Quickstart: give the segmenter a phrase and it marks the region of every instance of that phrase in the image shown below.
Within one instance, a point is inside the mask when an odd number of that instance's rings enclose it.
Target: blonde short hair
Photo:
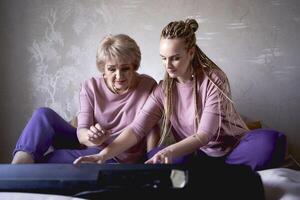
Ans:
[[[100,72],[104,72],[104,70],[105,64],[108,59],[116,59],[118,63],[119,62],[123,62],[133,64],[135,72],[139,68],[141,59],[141,54],[140,49],[136,42],[132,38],[127,35],[123,34],[118,34],[116,35],[109,35],[105,37],[101,40],[100,44],[97,50],[96,59],[96,65]]]

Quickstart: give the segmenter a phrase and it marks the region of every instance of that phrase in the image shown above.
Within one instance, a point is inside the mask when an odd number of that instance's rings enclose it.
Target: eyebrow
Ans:
[[[180,56],[180,54],[178,53],[176,54],[172,55],[169,57]],[[161,57],[167,57],[165,56],[160,54]]]
[[[126,67],[130,67],[130,64],[122,64],[118,66],[121,67],[123,68]],[[107,65],[108,68],[115,68],[119,65],[115,64],[117,65],[112,64],[111,65]]]

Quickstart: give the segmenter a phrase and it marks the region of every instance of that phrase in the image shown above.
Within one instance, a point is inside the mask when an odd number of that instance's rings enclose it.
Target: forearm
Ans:
[[[116,139],[99,153],[100,157],[101,156],[106,160],[113,158],[115,156],[116,156],[125,151],[136,144],[137,144],[138,140],[137,136],[131,128],[126,128]]]
[[[167,150],[171,152],[173,158],[183,156],[191,153],[197,150],[208,143],[208,139],[206,134],[204,133],[197,133],[182,140],[165,148],[165,150]]]
[[[157,125],[153,127],[150,132],[147,136],[147,152],[148,152],[154,148],[157,147],[160,137],[160,129],[159,125]]]

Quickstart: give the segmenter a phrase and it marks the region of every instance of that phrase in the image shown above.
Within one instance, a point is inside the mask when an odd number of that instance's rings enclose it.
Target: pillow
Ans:
[[[260,121],[253,121],[251,122],[246,122],[247,127],[251,130],[262,128],[262,125]]]

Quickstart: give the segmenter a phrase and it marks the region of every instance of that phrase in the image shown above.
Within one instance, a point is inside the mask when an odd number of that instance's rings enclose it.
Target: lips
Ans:
[[[127,87],[127,81],[126,80],[122,80],[120,81],[114,81],[114,84],[116,88],[120,89],[126,87]]]
[[[166,70],[170,73],[175,73],[177,71],[174,69],[168,69]]]
[[[126,80],[121,80],[123,81],[116,81],[114,82],[118,84],[122,84],[126,83]]]

